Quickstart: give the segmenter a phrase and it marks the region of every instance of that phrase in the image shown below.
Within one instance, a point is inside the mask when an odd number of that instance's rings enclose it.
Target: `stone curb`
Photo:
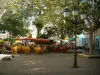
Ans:
[[[82,57],[89,58],[96,58],[100,59],[100,55],[93,55],[83,54],[79,54],[77,55]]]

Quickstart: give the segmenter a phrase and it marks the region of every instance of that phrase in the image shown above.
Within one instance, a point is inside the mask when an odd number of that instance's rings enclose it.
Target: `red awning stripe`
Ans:
[[[50,42],[50,40],[48,39],[41,39],[29,38],[20,38],[20,40],[31,40],[35,42]]]

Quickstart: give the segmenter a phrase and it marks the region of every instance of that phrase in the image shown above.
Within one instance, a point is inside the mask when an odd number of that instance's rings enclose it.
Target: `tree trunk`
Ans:
[[[89,31],[89,55],[92,55],[93,53],[93,32],[91,31]]]
[[[93,50],[97,49],[96,48],[96,31],[94,31],[94,36],[93,40],[94,40],[93,46]]]
[[[60,41],[60,45],[62,46],[62,38]]]
[[[40,32],[41,31],[37,30],[37,37],[35,38],[39,38],[40,34]]]

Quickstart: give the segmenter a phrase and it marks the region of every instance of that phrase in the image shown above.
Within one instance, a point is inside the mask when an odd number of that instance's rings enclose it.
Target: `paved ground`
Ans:
[[[79,68],[72,68],[73,60],[73,55],[72,53],[70,54],[53,53],[52,53],[48,53],[50,54],[36,55],[21,55],[17,56],[11,61],[0,61],[0,75],[99,75],[100,73],[100,59],[90,59],[78,57],[78,62]]]

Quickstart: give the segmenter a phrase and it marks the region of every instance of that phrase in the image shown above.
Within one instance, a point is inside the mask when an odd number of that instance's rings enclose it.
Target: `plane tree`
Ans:
[[[82,10],[85,12],[86,16],[84,20],[85,20],[85,25],[87,25],[86,28],[86,30],[89,34],[89,47],[90,51],[89,49],[89,54],[93,54],[93,47],[94,45],[92,44],[95,44],[95,41],[93,41],[93,35],[98,28],[100,28],[100,23],[99,25],[100,21],[100,8],[99,10],[100,6],[100,0],[89,0],[85,1],[80,5]],[[95,40],[95,39],[94,38],[94,40]]]
[[[27,22],[24,21],[26,21],[23,17],[23,16],[18,14],[14,14],[13,11],[6,11],[8,12],[4,13],[1,19],[1,29],[6,32],[9,32],[12,37],[21,36],[22,36],[28,33],[30,31],[27,29],[28,25],[27,27]]]

